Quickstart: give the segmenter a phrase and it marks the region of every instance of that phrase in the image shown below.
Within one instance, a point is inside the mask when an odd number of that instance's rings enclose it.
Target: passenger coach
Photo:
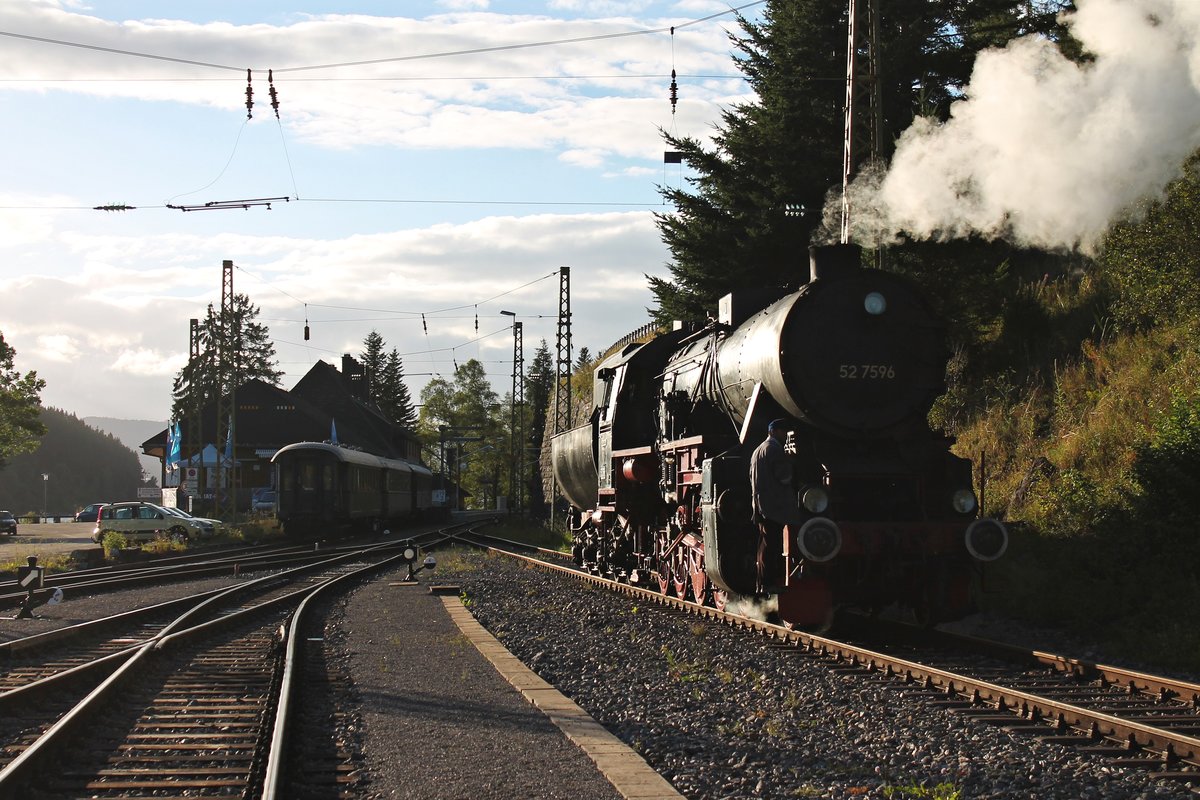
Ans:
[[[430,511],[432,504],[432,472],[421,464],[387,458],[329,443],[303,442],[284,446],[273,456],[278,490],[278,515],[287,536],[326,533],[337,535],[355,532],[377,531],[418,517]]]

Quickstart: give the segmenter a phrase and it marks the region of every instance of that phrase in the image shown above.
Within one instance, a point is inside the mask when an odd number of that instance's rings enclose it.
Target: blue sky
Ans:
[[[656,187],[685,180],[677,166],[663,167],[660,128],[706,139],[723,110],[751,98],[732,62],[727,33],[737,27],[728,5],[707,0],[675,2],[493,1],[311,3],[237,2],[100,2],[0,0],[0,33],[0,70],[0,291],[5,300],[0,329],[18,352],[18,367],[47,379],[43,402],[83,416],[166,418],[172,379],[186,358],[189,320],[220,299],[222,260],[235,262],[234,288],[263,308],[289,388],[316,361],[356,352],[373,328],[402,353],[416,394],[431,373],[448,375],[468,357],[482,360],[500,394],[510,385],[512,339],[502,309],[515,311],[524,324],[527,359],[543,337],[553,346],[558,267],[571,266],[574,341],[596,352],[647,320],[646,275],[666,275],[667,255],[651,216],[664,209]],[[165,206],[285,196],[270,209],[181,212]],[[537,47],[515,46],[672,27],[677,30]],[[680,101],[674,116],[667,99],[670,69],[679,71]],[[246,68],[253,69],[254,119],[245,119]],[[280,106],[277,122],[268,98],[267,69],[273,70]],[[93,211],[94,206],[119,203],[138,207],[124,212]],[[297,69],[360,61],[381,63],[321,69]],[[418,56],[483,49],[491,52],[424,58]],[[19,36],[77,43],[75,48]],[[96,48],[158,56],[137,58]],[[313,337],[301,338],[306,317]]]

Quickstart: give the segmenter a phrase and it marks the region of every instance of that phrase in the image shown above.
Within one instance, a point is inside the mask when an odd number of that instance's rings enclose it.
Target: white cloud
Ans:
[[[76,361],[81,351],[71,336],[60,334],[54,335],[43,335],[36,338],[37,345],[34,354],[51,361],[68,363]]]

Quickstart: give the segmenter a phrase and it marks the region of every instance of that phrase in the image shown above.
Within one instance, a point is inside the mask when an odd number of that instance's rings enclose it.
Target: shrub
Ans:
[[[105,531],[102,536],[101,543],[104,553],[105,560],[115,560],[120,550],[130,546],[129,540],[121,533],[114,531]]]

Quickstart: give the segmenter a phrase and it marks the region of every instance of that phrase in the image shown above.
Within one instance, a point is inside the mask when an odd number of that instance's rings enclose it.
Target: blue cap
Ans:
[[[776,429],[785,430],[790,427],[790,421],[785,418],[779,418],[770,422],[768,428],[768,432],[774,432]]]

